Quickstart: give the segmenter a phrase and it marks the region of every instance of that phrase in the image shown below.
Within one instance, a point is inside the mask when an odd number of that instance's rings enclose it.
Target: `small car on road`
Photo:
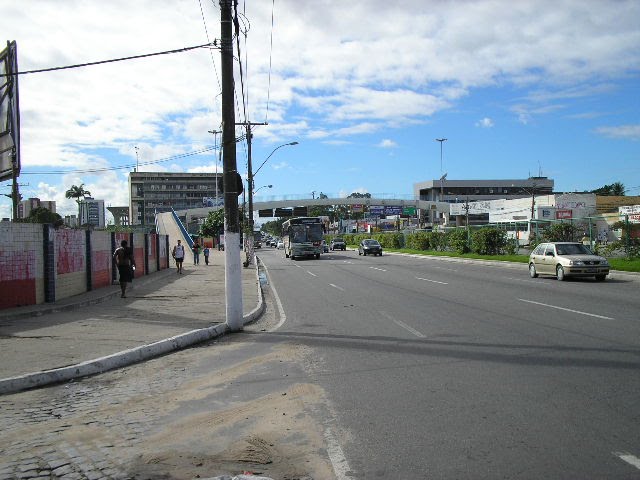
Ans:
[[[360,242],[358,250],[358,255],[370,255],[368,254],[378,255],[382,256],[382,247],[378,241],[373,239],[365,239]]]
[[[529,259],[529,273],[531,278],[535,278],[539,275],[555,275],[560,282],[569,277],[595,277],[596,281],[604,281],[610,270],[610,266],[606,258],[593,254],[583,243],[573,242],[546,242],[538,245],[531,253]]]
[[[322,240],[322,247],[323,253],[328,253],[329,251],[329,247],[326,241],[324,240]]]
[[[330,246],[330,250],[334,251],[335,250],[340,250],[345,251],[346,249],[346,244],[342,238],[340,237],[336,237],[331,240]]]

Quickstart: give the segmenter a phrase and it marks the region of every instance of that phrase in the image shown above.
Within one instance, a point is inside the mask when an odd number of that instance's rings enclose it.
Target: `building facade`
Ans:
[[[53,213],[56,213],[56,201],[42,201],[38,198],[29,198],[29,199],[18,202],[17,218],[21,219],[29,217],[31,211],[35,209],[40,207],[45,208],[49,210]]]
[[[178,173],[156,172],[131,172],[129,176],[129,188],[130,196],[129,221],[130,225],[155,226],[155,214],[172,210],[186,210],[206,206],[220,202],[223,197],[222,173]]]
[[[438,180],[431,180],[414,184],[414,195],[421,200],[454,203],[464,203],[502,199],[527,198],[538,195],[553,194],[554,181],[546,177],[531,177],[526,179],[480,180],[450,180],[445,177]],[[434,211],[429,211],[421,223],[432,224],[442,224],[446,221],[443,216]]]
[[[97,200],[86,196],[80,203],[80,225],[86,225],[101,228],[105,228],[105,211],[104,200]]]

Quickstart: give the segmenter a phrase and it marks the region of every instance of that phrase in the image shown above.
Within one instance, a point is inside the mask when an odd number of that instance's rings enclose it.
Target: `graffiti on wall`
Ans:
[[[85,269],[85,232],[82,230],[60,230],[56,232],[57,274],[62,274],[80,272]]]

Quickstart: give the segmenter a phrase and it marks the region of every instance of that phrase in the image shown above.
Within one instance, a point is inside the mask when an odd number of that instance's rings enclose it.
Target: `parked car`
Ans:
[[[560,282],[567,277],[578,277],[593,276],[598,281],[604,281],[610,270],[609,264],[606,258],[593,254],[584,244],[576,242],[549,242],[540,244],[531,252],[529,260],[529,272],[531,277],[535,279],[539,275],[555,275]]]
[[[277,242],[277,244],[276,248],[279,249],[284,249],[284,242],[281,240]]]
[[[323,253],[328,253],[329,251],[329,247],[325,240],[322,240],[322,247]]]
[[[358,250],[358,255],[365,255],[365,256],[369,254],[378,255],[382,256],[382,247],[378,241],[373,239],[365,239],[360,242]]]
[[[346,249],[346,244],[343,239],[339,237],[336,237],[331,240],[330,246],[330,250],[334,251],[335,250],[340,250],[345,251]]]

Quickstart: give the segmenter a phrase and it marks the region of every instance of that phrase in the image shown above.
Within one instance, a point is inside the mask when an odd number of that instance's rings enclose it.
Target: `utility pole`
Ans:
[[[223,174],[225,225],[225,282],[226,304],[226,322],[231,331],[241,331],[243,327],[243,311],[240,248],[240,234],[238,208],[238,175],[236,163],[235,124],[234,102],[233,53],[233,33],[232,0],[220,0],[221,24],[221,66],[222,100],[223,148]]]
[[[216,160],[216,167],[215,190],[215,204],[216,208],[219,204],[218,201],[219,194],[218,187],[218,178],[219,174],[218,167],[219,161],[222,155],[222,147],[218,145],[217,140],[217,134],[222,133],[222,131],[212,130],[207,131],[214,135],[214,146],[218,146],[218,152],[218,156]]]
[[[252,134],[251,127],[254,125],[269,125],[266,123],[246,122],[244,123],[236,123],[236,125],[242,125],[246,127],[247,146],[248,150],[247,169],[248,204],[249,226],[247,234],[246,249],[246,257],[245,266],[248,266],[253,263],[254,253],[254,246],[253,231],[254,227],[253,208],[253,197],[254,183],[252,167]]]

